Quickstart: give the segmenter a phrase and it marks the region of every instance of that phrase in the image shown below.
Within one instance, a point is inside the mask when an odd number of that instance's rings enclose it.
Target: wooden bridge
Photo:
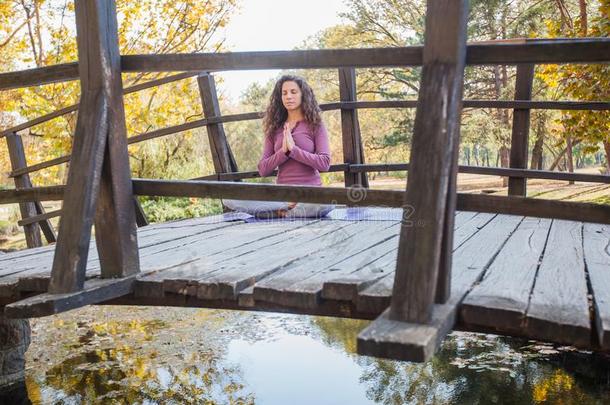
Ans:
[[[610,61],[609,38],[511,41],[467,44],[465,36],[467,1],[429,1],[424,46],[385,48],[240,53],[120,56],[118,48],[114,2],[76,1],[79,63],[0,74],[0,90],[81,78],[81,103],[2,131],[10,151],[15,190],[0,191],[0,203],[19,203],[29,250],[0,256],[0,296],[8,318],[44,316],[90,304],[172,305],[278,311],[376,319],[359,337],[359,353],[417,361],[427,360],[452,328],[530,337],[595,350],[610,350],[610,206],[526,198],[527,178],[610,183],[610,176],[563,173],[526,169],[530,109],[610,109],[610,102],[530,101],[535,63],[602,63]],[[259,176],[257,172],[240,172],[224,132],[222,123],[261,118],[260,112],[223,116],[220,111],[212,73],[228,69],[337,68],[340,81],[340,102],[323,105],[323,110],[341,110],[344,162],[330,167],[345,174],[345,188],[243,183],[238,180]],[[148,226],[134,195],[195,197],[333,203],[345,205],[324,219],[255,221],[233,213]],[[126,145],[206,126],[216,173],[188,181],[131,179]],[[127,137],[122,94],[197,76],[205,119]],[[486,168],[457,165],[461,107],[514,108],[510,168]],[[365,164],[358,120],[358,108],[417,108],[410,163]],[[356,100],[356,68],[382,66],[423,66],[418,101],[360,102]],[[18,131],[79,109],[72,155],[28,165]],[[463,71],[466,64],[517,64],[516,100],[462,100]],[[509,197],[456,193],[456,178],[458,171],[509,177]],[[406,192],[368,189],[367,171],[409,170]],[[33,187],[28,174],[70,161],[69,177],[66,186]],[[123,90],[120,72],[171,72],[185,72]],[[63,200],[62,210],[46,213],[40,201]],[[61,215],[58,237],[48,220]],[[95,244],[90,245],[92,224],[96,229]],[[42,247],[41,230],[48,242],[56,244]]]

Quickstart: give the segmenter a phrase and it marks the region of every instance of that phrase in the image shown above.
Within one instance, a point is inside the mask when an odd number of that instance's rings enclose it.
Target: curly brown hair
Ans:
[[[281,128],[288,116],[288,113],[282,102],[282,87],[284,82],[289,81],[295,82],[300,88],[302,95],[302,102],[301,106],[305,121],[309,124],[313,131],[322,122],[320,114],[321,110],[316,100],[313,90],[309,85],[302,77],[294,75],[283,75],[276,83],[270,97],[269,104],[265,112],[263,120],[263,127],[265,136],[271,136],[277,129]]]

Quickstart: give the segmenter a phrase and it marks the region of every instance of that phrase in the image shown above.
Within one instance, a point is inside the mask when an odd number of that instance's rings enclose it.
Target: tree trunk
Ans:
[[[605,174],[610,175],[610,140],[608,140],[603,142],[604,147],[606,155],[606,167]]]
[[[537,118],[535,130],[536,138],[532,151],[532,154],[530,168],[532,169],[541,170],[544,168],[542,163],[544,142],[546,126],[546,114],[537,114]]]
[[[586,37],[587,35],[588,28],[587,17],[586,0],[579,0],[580,22],[580,30],[583,37]]]
[[[510,154],[510,150],[509,148],[505,146],[501,146],[499,150],[500,159],[500,163],[501,167],[505,168],[509,168]],[[507,177],[503,177],[503,187],[507,187],[508,185],[508,179]]]
[[[573,160],[573,149],[572,140],[571,136],[568,136],[566,140],[567,164],[567,170],[571,173],[575,172],[574,171]],[[574,184],[574,181],[569,181],[569,184]]]

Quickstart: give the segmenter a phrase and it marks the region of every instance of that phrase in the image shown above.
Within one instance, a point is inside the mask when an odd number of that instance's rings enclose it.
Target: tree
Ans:
[[[237,0],[211,0],[203,2],[194,0],[175,2],[167,0],[144,0],[137,2],[117,0],[120,54],[149,54],[191,52],[216,52],[224,50],[224,39],[216,34],[225,26],[236,7]],[[77,56],[74,22],[74,0],[57,1],[41,0],[10,0],[0,5],[0,60],[10,59],[18,62],[8,65],[9,69],[44,66],[75,61]],[[202,117],[202,111],[196,82],[191,79],[130,94],[124,97],[128,135],[132,135]],[[129,149],[135,174],[142,176],[162,176],[169,173],[185,178],[194,173],[201,173],[206,163],[186,158],[187,154],[199,153],[205,131],[187,131],[147,144],[133,144]],[[28,120],[78,102],[80,91],[78,81],[67,82],[16,90],[8,93],[11,102],[4,101],[0,109],[4,126],[12,125],[15,116]],[[31,163],[69,154],[76,121],[76,114],[69,114],[29,129],[28,134],[43,137],[26,137],[27,156]],[[38,184],[61,183],[66,169],[57,168],[33,174],[33,180]],[[124,74],[124,87],[168,75],[157,73]],[[3,171],[9,171],[6,162],[1,162]]]
[[[566,98],[582,101],[605,101],[610,100],[610,68],[607,64],[579,65],[552,65],[545,68],[541,76],[549,86]],[[557,122],[560,125],[557,129],[569,152],[571,144],[582,143],[585,152],[593,153],[599,150],[601,145],[605,153],[606,159],[604,171],[610,174],[610,111],[563,111]],[[548,34],[553,37],[610,37],[610,0],[597,0],[597,7],[592,9],[595,14],[589,18],[586,2],[579,1],[577,11],[569,7],[563,1],[557,0],[557,6],[561,13],[561,20],[548,20]],[[576,13],[580,16],[577,20],[571,16]]]

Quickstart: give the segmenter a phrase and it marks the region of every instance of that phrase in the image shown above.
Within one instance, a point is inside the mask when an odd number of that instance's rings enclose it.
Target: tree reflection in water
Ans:
[[[365,327],[369,322],[344,319],[318,317],[313,321],[321,330],[327,343],[342,346],[346,352],[352,354],[363,369],[361,382],[367,385],[367,396],[376,402],[386,404],[427,403],[478,404],[500,403],[509,404],[550,403],[573,404],[610,403],[610,357],[579,352],[567,347],[557,347],[518,339],[489,335],[454,332],[444,343],[440,351],[430,362],[423,364],[390,361],[355,355],[357,332]]]
[[[279,403],[279,389],[272,381],[264,387],[255,381],[273,378],[278,372],[289,376],[289,384],[306,384],[316,387],[330,386],[329,391],[311,393],[320,397],[319,403],[333,403],[333,392],[353,385],[353,392],[361,392],[361,403],[403,404],[408,403],[453,403],[458,404],[521,403],[604,403],[610,395],[610,362],[605,358],[536,343],[487,335],[455,333],[446,341],[438,355],[426,364],[388,361],[356,355],[356,336],[369,322],[333,318],[226,311],[171,308],[87,307],[77,311],[32,321],[32,344],[27,354],[26,386],[29,399],[34,403],[227,403],[235,404],[262,403]],[[311,342],[314,372],[298,361],[303,358],[303,338]],[[268,350],[281,347],[282,370],[276,370],[262,350]],[[230,353],[231,347],[249,351],[244,358],[257,358],[255,366],[230,360],[241,356]],[[323,380],[325,370],[343,384],[333,384]],[[354,376],[353,382],[343,381],[348,374]]]

